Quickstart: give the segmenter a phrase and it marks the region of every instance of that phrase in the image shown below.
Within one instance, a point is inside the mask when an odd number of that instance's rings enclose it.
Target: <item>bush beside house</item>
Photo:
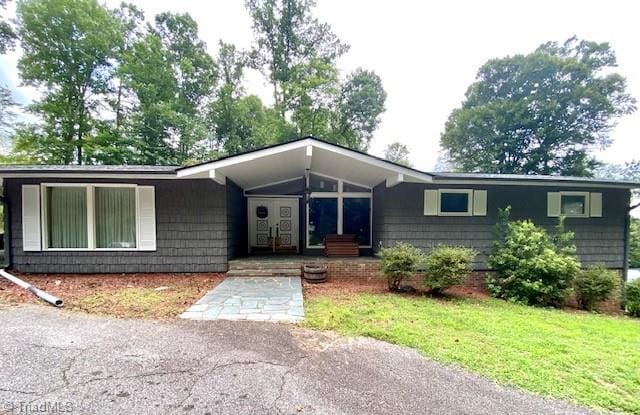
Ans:
[[[388,283],[389,291],[399,291],[402,283],[406,279],[414,276],[417,272],[420,265],[424,259],[424,255],[421,250],[407,243],[397,242],[394,246],[381,249],[378,254],[381,259],[381,272],[386,276]]]
[[[640,317],[640,279],[638,279],[627,283],[624,290],[624,308],[627,313],[628,314],[635,317]]]
[[[424,283],[435,293],[442,293],[444,290],[453,286],[462,284],[472,271],[472,263],[476,254],[474,250],[462,247],[438,246],[425,258],[425,272]]]
[[[619,291],[620,285],[620,275],[616,271],[605,268],[603,265],[595,265],[582,270],[577,274],[574,285],[576,299],[581,308],[588,310],[594,310],[596,306],[610,297],[615,291]]]
[[[562,306],[571,292],[573,280],[580,268],[580,264],[575,254],[575,247],[572,243],[573,233],[564,230],[562,217],[554,234],[552,236],[529,220],[509,221],[510,208],[500,211],[498,224],[496,226],[496,241],[494,252],[489,256],[488,264],[496,272],[487,278],[489,291],[495,297],[530,305],[553,306]]]

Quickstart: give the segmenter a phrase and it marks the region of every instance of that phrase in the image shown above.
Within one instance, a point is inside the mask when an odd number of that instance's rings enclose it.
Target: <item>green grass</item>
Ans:
[[[317,297],[307,299],[305,303],[306,325],[312,328],[334,330],[342,334],[367,336],[417,349],[425,355],[445,363],[454,363],[491,378],[503,384],[514,385],[533,392],[570,400],[587,406],[640,414],[640,321],[628,318],[527,307],[493,299],[474,299],[438,300],[427,297],[375,294],[356,294],[349,297]]]
[[[126,318],[155,318],[162,319],[174,317],[182,312],[186,307],[183,300],[185,296],[183,292],[178,290],[159,292],[151,288],[128,288],[111,293],[101,293],[82,298],[72,303],[71,308],[90,313],[109,315]]]

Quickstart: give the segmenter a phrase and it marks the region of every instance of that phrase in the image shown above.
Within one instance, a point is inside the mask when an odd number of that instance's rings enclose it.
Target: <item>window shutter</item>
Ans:
[[[424,215],[433,216],[437,216],[438,212],[438,190],[424,190]]]
[[[487,212],[487,190],[474,190],[473,195],[473,216],[486,216]]]
[[[589,202],[590,210],[590,216],[593,217],[602,217],[602,193],[590,193],[590,204]]]
[[[23,242],[23,251],[40,251],[42,242],[41,233],[40,198],[40,185],[22,185],[22,220]]]
[[[561,213],[561,197],[560,192],[547,192],[547,216],[552,217],[559,217]]]
[[[153,186],[137,186],[138,194],[138,249],[142,250],[155,251],[156,249],[156,229],[155,206],[155,192]]]

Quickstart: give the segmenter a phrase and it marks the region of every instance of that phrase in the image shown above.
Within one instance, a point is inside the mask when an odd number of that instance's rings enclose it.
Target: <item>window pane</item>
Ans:
[[[332,179],[320,176],[314,174],[310,174],[309,181],[309,187],[310,191],[315,192],[338,192],[338,185],[337,181]]]
[[[367,198],[345,198],[343,201],[343,234],[350,234],[357,235],[358,244],[366,246],[370,244],[370,207],[371,199]]]
[[[569,215],[581,215],[585,214],[585,196],[581,195],[561,195],[561,213]]]
[[[463,213],[468,212],[469,193],[441,193],[440,200],[440,211],[447,213]]]
[[[95,212],[96,234],[96,248],[136,248],[136,225],[135,192],[135,188],[103,188],[97,187],[95,190]]]
[[[47,187],[47,204],[48,242],[48,248],[87,248],[87,211],[86,188],[82,187]]]
[[[371,191],[370,189],[353,184],[345,182],[343,182],[343,192],[355,192],[370,193]]]
[[[332,234],[337,234],[337,198],[312,198],[309,203],[309,220],[308,229],[310,246],[322,245],[325,235]]]

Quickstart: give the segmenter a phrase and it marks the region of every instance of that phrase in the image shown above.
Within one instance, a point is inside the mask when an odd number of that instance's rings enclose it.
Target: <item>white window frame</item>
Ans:
[[[590,217],[590,192],[576,191],[560,191],[560,215],[567,218],[586,218]],[[567,214],[563,212],[562,207],[563,206],[562,201],[563,196],[582,196],[584,200],[584,214]]]
[[[438,189],[438,199],[437,208],[438,216],[473,216],[473,189]],[[444,212],[441,210],[442,202],[442,194],[450,194],[452,193],[457,194],[467,194],[468,197],[467,210],[466,212]]]
[[[140,224],[140,212],[138,198],[138,185],[127,183],[41,183],[41,225],[42,251],[140,251],[140,232],[139,228]],[[95,234],[95,188],[134,188],[135,192],[136,248],[97,248]],[[74,187],[85,188],[87,196],[87,248],[50,248],[48,245],[48,229],[47,212],[48,206],[46,194],[48,188],[54,188],[57,187]]]
[[[308,190],[309,184],[309,178],[310,174],[327,178],[337,180],[338,184],[338,192],[311,192],[308,199],[319,198],[328,198],[337,199],[337,234],[343,235],[343,224],[344,220],[343,215],[343,203],[345,198],[366,198],[370,199],[369,233],[370,244],[366,245],[359,245],[359,248],[372,248],[373,244],[372,238],[373,198],[373,190],[371,187],[350,181],[346,181],[342,179],[315,172],[311,172],[306,178],[306,187]],[[310,199],[306,204],[306,219],[305,240],[307,248],[312,249],[325,248],[324,244],[314,245],[310,245],[309,224],[309,205]],[[344,182],[371,190],[368,192],[343,192],[343,183]]]

